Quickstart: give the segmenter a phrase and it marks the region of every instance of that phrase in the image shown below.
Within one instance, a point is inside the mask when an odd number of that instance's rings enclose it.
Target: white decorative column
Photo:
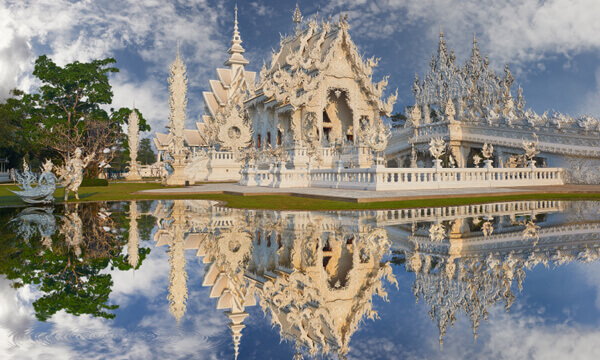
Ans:
[[[188,276],[185,268],[186,264],[185,255],[185,234],[184,230],[185,224],[185,206],[182,201],[175,201],[173,207],[172,216],[174,220],[171,231],[172,240],[169,244],[169,252],[168,250],[170,268],[169,279],[170,281],[168,291],[169,309],[171,313],[176,319],[178,324],[186,311],[187,307],[188,290],[187,285]]]
[[[169,162],[174,171],[166,178],[166,185],[185,185],[186,180],[188,180],[183,171],[186,165],[186,155],[184,147],[184,137],[187,100],[186,96],[187,88],[186,67],[180,58],[179,49],[178,45],[177,52],[177,57],[170,67],[169,87],[170,95],[169,103],[170,109],[170,121],[168,127],[173,139],[171,154],[172,160]]]
[[[137,160],[137,156],[139,145],[139,118],[134,107],[131,113],[128,120],[128,138],[130,154],[130,159],[129,172],[125,176],[126,180],[130,181],[143,179],[139,173],[139,169]]]

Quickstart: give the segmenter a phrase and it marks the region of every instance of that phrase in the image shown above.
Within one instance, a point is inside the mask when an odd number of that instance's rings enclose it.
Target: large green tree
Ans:
[[[84,63],[76,61],[63,67],[56,65],[48,56],[42,55],[36,60],[33,74],[39,79],[41,85],[37,93],[23,95],[21,102],[27,113],[27,123],[36,125],[30,126],[33,136],[43,145],[52,150],[64,160],[78,147],[82,147],[85,153],[96,153],[95,161],[88,168],[89,174],[94,177],[98,172],[97,163],[103,160],[109,163],[115,153],[114,149],[122,145],[125,137],[121,127],[125,123],[132,110],[126,108],[105,110],[112,102],[113,94],[108,75],[119,71],[112,65],[116,63],[115,59],[109,58]],[[140,131],[148,131],[149,127],[140,112],[136,110],[140,119]]]
[[[10,163],[9,167],[19,167],[24,158],[35,169],[41,164],[40,159],[53,155],[40,145],[39,133],[39,124],[33,122],[29,114],[31,103],[23,98],[24,92],[14,88],[10,93],[10,97],[0,104],[0,158],[8,158]]]

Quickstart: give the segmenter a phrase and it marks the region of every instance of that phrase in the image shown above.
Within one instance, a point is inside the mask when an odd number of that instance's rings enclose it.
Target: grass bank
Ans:
[[[80,200],[70,199],[69,202],[103,201],[174,199],[192,199],[215,200],[226,202],[228,207],[276,210],[361,210],[443,206],[452,206],[501,201],[530,200],[600,200],[600,193],[570,193],[507,195],[497,195],[477,197],[424,199],[365,203],[356,203],[305,198],[283,195],[269,195],[241,196],[221,194],[202,194],[162,195],[136,194],[137,191],[163,188],[161,184],[154,183],[112,183],[107,187],[88,187],[80,188]],[[8,191],[8,189],[19,190],[15,185],[0,185],[0,206],[16,206],[25,204],[16,195]],[[55,192],[55,203],[63,203],[64,190],[60,189]]]

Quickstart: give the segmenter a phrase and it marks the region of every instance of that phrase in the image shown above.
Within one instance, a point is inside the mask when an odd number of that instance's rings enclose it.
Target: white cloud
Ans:
[[[188,310],[179,325],[169,311],[167,293],[169,270],[167,247],[154,248],[141,266],[147,270],[137,272],[133,278],[131,272],[111,271],[114,283],[110,302],[121,305],[117,312],[129,314],[125,323],[118,318],[113,320],[93,317],[89,315],[74,316],[61,310],[45,323],[37,322],[30,302],[41,295],[28,285],[17,290],[10,288],[10,281],[0,277],[0,357],[17,359],[44,358],[77,359],[105,359],[109,358],[146,359],[150,358],[181,359],[195,359],[216,358],[223,346],[228,346],[231,340],[227,326],[228,320],[221,310],[216,310],[216,300],[209,297],[209,288],[200,286],[200,280],[204,269],[193,251],[186,252],[190,291],[187,304]],[[143,314],[137,307],[139,303],[146,307]],[[136,301],[130,301],[135,296]]]
[[[169,95],[167,88],[166,79],[162,82],[154,78],[150,78],[139,82],[133,81],[127,73],[122,71],[116,74],[111,77],[111,83],[114,95],[111,107],[117,109],[123,107],[132,108],[134,104],[136,108],[140,110],[144,117],[150,125],[152,136],[156,131],[165,132],[165,126],[168,122],[169,111],[168,102]]]
[[[595,83],[596,85],[594,90],[590,92],[583,98],[581,106],[579,108],[581,114],[587,114],[596,117],[600,117],[600,68],[597,68],[595,74]]]
[[[501,1],[495,0],[384,0],[369,2],[362,0],[332,0],[325,9],[340,11],[350,10],[350,19],[353,31],[367,37],[386,38],[413,27],[426,26],[426,36],[430,38],[437,36],[441,25],[448,36],[450,46],[456,49],[459,56],[468,54],[473,33],[477,33],[481,45],[489,54],[491,60],[500,64],[507,62],[515,63],[534,62],[555,54],[571,54],[591,50],[596,51],[600,50],[600,39],[597,35],[600,31],[600,2],[593,0],[550,0],[546,1],[530,0]]]
[[[111,56],[120,55],[119,51],[141,58],[138,62],[142,69],[129,68],[130,71],[139,71],[137,78],[145,79],[139,81],[130,76],[115,76],[112,83],[115,95],[112,107],[131,106],[133,99],[151,123],[153,130],[163,130],[168,114],[168,95],[166,83],[169,65],[174,59],[177,40],[181,41],[181,56],[188,66],[188,77],[191,87],[205,88],[208,79],[215,76],[214,68],[222,63],[226,54],[228,34],[221,34],[219,21],[223,17],[232,17],[231,9],[224,9],[221,4],[214,5],[202,0],[191,0],[174,2],[129,0],[116,2],[108,0],[86,0],[73,3],[65,0],[30,0],[20,1],[0,0],[0,94],[0,99],[6,98],[9,90],[16,87],[33,92],[38,85],[32,75],[34,60],[41,54],[48,54],[59,66],[74,61],[87,61]],[[188,109],[190,121],[195,120],[202,107],[201,96],[191,94]]]
[[[274,9],[272,7],[264,5],[262,2],[260,3],[256,1],[250,3],[250,5],[255,11],[257,15],[261,16],[265,16],[270,15],[274,13]]]

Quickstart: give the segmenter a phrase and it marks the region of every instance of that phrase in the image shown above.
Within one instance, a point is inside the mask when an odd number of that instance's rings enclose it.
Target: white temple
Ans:
[[[448,52],[442,32],[437,53],[432,59],[430,73],[421,81],[417,78],[414,85],[415,105],[410,108],[406,125],[391,132],[383,119],[391,114],[398,93],[383,98],[388,81],[373,82],[372,74],[380,59],[373,57],[365,60],[350,37],[346,14],[337,21],[313,19],[304,22],[298,6],[293,15],[296,31],[281,38],[280,46],[263,66],[257,82],[255,72],[248,71],[238,24],[236,6],[233,36],[224,69],[217,69],[217,79],[209,82],[210,91],[204,92],[205,114],[193,129],[185,129],[185,82],[175,87],[174,76],[184,77],[185,68],[178,54],[171,70],[171,120],[168,134],[156,133],[155,145],[171,169],[164,184],[178,185],[206,181],[238,181],[240,185],[274,187],[318,187],[375,190],[400,190],[442,188],[559,185],[566,183],[598,183],[600,179],[600,132],[598,120],[588,117],[576,119],[558,113],[550,117],[526,110],[521,88],[514,97],[511,90],[514,79],[507,65],[502,77],[489,68],[487,58],[481,58],[475,38],[471,58],[463,67],[456,66],[453,52]],[[432,145],[437,148],[437,157],[433,156]],[[478,166],[483,159],[486,166]]]
[[[535,156],[536,167],[555,167],[564,169],[563,179],[565,183],[588,184],[600,184],[600,123],[597,119],[587,116],[576,118],[556,112],[550,115],[546,112],[540,115],[526,108],[522,89],[513,90],[514,79],[507,64],[503,74],[497,74],[490,68],[487,56],[482,58],[475,36],[470,58],[460,67],[452,51],[448,52],[444,36],[441,31],[437,53],[432,56],[430,72],[421,80],[416,77],[413,89],[415,104],[406,111],[407,120],[403,127],[394,130],[386,151],[387,163],[402,168],[411,166],[411,158],[415,158],[420,166],[429,166],[433,159],[428,153],[428,143],[435,138],[441,138],[447,143],[450,150],[443,160],[447,167],[475,167],[474,158],[481,157],[485,143],[494,147],[492,159],[497,168],[524,168],[528,166],[524,154],[524,143],[533,142],[538,152]]]

